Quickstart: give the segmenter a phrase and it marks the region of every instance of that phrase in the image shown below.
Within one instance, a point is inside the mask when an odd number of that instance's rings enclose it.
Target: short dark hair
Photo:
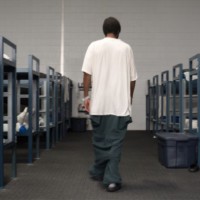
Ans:
[[[103,25],[103,31],[105,35],[105,36],[110,33],[112,33],[116,36],[118,36],[121,31],[121,27],[120,23],[116,18],[112,17],[109,17],[105,19]]]

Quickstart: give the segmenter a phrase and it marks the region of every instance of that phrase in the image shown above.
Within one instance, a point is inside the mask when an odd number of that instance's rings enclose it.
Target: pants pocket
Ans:
[[[119,129],[122,130],[127,129],[128,124],[132,122],[132,118],[130,116],[126,116],[124,117],[120,117],[119,122]]]
[[[93,129],[98,128],[100,125],[100,116],[94,116],[94,115],[90,117],[91,121],[91,122]]]

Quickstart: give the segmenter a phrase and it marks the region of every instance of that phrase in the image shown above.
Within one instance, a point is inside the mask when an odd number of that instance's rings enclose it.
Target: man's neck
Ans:
[[[109,38],[113,38],[117,39],[119,37],[115,37],[117,36],[112,33],[109,33],[105,36]]]

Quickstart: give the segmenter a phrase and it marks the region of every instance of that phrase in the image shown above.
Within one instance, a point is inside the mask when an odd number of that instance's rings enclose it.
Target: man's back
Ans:
[[[134,68],[134,62],[133,58],[132,51],[129,45],[122,41],[114,38],[106,37],[106,38],[94,42],[89,46],[86,57],[90,58],[86,60],[83,65],[83,68],[89,68],[89,72],[92,76],[92,92],[91,113],[95,115],[96,114],[106,115],[111,114],[119,116],[126,116],[131,114],[130,101],[130,90],[131,72],[131,68]]]
[[[127,69],[128,65],[130,67],[128,63],[130,55],[130,49],[129,45],[118,39],[110,38],[104,38],[104,39],[96,41],[91,44],[93,46],[94,50],[94,58],[95,58],[94,62],[93,71],[96,72],[101,72],[97,75],[105,74],[105,72],[108,77],[111,76],[116,75],[117,73]]]

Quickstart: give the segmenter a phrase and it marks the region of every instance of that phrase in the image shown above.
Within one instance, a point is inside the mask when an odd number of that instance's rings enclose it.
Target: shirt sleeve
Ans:
[[[130,49],[130,69],[131,81],[133,81],[137,80],[138,76],[135,64],[134,56],[131,46]]]
[[[88,48],[85,55],[82,67],[82,71],[87,73],[88,74],[92,75],[92,70],[94,55],[93,44],[91,43]]]

